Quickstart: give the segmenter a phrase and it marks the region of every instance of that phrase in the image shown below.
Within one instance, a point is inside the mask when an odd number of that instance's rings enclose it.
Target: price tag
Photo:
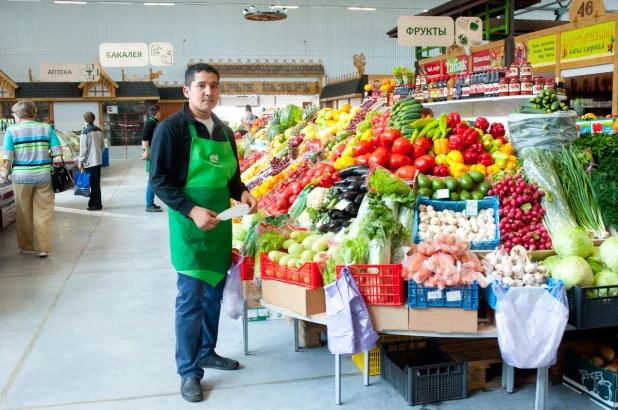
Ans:
[[[465,213],[464,211],[465,216],[476,216],[478,215],[479,201],[477,200],[468,200],[467,199],[466,204]]]
[[[450,194],[449,189],[441,189],[436,191],[437,193],[437,199],[445,199],[450,198]]]
[[[428,300],[441,299],[442,297],[442,291],[440,290],[434,290],[436,291],[431,291],[427,293],[427,298]]]
[[[448,302],[453,302],[462,300],[461,291],[448,291],[446,294],[446,298]]]

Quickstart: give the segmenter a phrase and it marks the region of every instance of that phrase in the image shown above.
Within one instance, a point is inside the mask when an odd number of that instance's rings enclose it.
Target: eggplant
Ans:
[[[329,210],[329,216],[330,216],[332,220],[336,220],[341,219],[345,217],[345,214],[341,211],[337,210],[333,210],[335,211],[331,213]]]
[[[321,233],[327,233],[329,229],[329,223],[324,223],[326,224],[321,225],[318,229]]]
[[[347,213],[351,215],[355,215],[358,213],[358,209],[354,204],[350,204],[343,210]],[[356,210],[356,212],[353,211]]]
[[[364,186],[365,182],[365,181],[361,179],[354,182],[349,185],[346,191],[360,191],[363,186]]]
[[[345,178],[355,175],[360,175],[364,172],[366,176],[366,174],[369,170],[369,166],[361,164],[356,164],[358,165],[353,165],[344,169],[340,171],[339,170],[339,175],[342,179]]]
[[[360,192],[358,191],[350,190],[343,193],[340,196],[341,199],[345,199],[350,201],[354,201],[359,194]]]
[[[354,199],[353,204],[356,206],[360,206],[363,200],[365,195],[364,193],[361,193]]]
[[[351,226],[352,220],[350,219],[345,221],[344,220],[343,227],[348,227],[350,224]]]
[[[336,221],[332,221],[328,226],[328,231],[335,232],[335,229],[340,228],[343,226],[344,221],[342,220],[334,220]]]

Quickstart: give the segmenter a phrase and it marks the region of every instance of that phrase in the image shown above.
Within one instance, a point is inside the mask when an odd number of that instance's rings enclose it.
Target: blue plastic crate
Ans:
[[[479,201],[479,210],[488,209],[493,208],[496,227],[496,238],[492,240],[480,241],[470,241],[470,250],[494,250],[499,246],[500,240],[499,217],[499,202],[496,196],[489,196]],[[416,201],[415,208],[414,243],[419,243],[425,239],[419,239],[418,232],[418,228],[420,221],[419,211],[418,209],[419,205],[432,206],[436,211],[451,210],[455,212],[464,212],[466,205],[466,201],[438,201],[432,200],[426,197],[418,197]]]
[[[437,307],[456,308],[461,308],[469,310],[477,310],[479,307],[479,287],[476,281],[472,284],[461,287],[450,287],[442,289],[438,288],[424,287],[411,280],[408,283],[408,308],[415,308]],[[455,300],[449,301],[446,293],[460,291],[461,300]],[[439,292],[439,297],[431,297],[430,292]]]
[[[495,310],[497,303],[497,297],[493,289],[491,282],[486,288],[482,290],[483,296],[490,307]],[[559,283],[555,282],[552,278],[548,278],[548,283],[547,281],[548,286],[547,290],[550,291]],[[510,286],[502,285],[508,291],[509,287]],[[499,283],[497,280],[495,283]]]

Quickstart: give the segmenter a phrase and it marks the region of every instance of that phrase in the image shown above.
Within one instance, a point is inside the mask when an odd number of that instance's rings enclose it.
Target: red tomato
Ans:
[[[408,139],[403,137],[399,137],[401,138],[396,139],[393,144],[391,150],[393,154],[397,154],[406,155],[410,154],[412,151],[412,145]]]
[[[376,134],[380,134],[384,132],[384,126],[380,125],[378,126],[373,128],[373,132]]]
[[[325,167],[326,172],[328,172],[332,174],[334,174],[336,171],[334,167],[330,164],[327,164]]]
[[[391,152],[390,151],[387,147],[383,146],[378,146],[373,153],[374,154],[378,154],[378,153],[390,155]]]
[[[292,205],[296,199],[297,197],[297,195],[293,195],[295,196],[290,197],[289,202],[290,205]]]
[[[371,138],[370,141],[374,147],[377,147],[382,145],[380,135],[376,133],[374,133]]]
[[[313,177],[315,174],[316,170],[314,169],[310,169],[307,173],[306,175],[309,177]]]
[[[401,134],[399,130],[395,129],[388,129],[383,132],[381,136],[381,140],[382,144],[390,148],[393,144],[398,138],[401,138]]]
[[[357,157],[373,151],[373,144],[369,141],[359,141],[354,144],[352,149],[354,158],[355,157]]]
[[[432,171],[435,166],[436,166],[436,162],[434,157],[430,155],[424,155],[414,160],[414,165],[418,170],[424,174],[427,174]]]
[[[368,165],[368,162],[372,154],[365,154],[355,158],[355,163],[357,164]]]
[[[405,180],[414,180],[415,175],[417,171],[415,167],[411,165],[407,165],[398,169],[395,173],[396,176]]]
[[[287,187],[280,195],[280,197],[282,197],[286,199],[287,201],[293,194],[294,196],[293,190],[291,187]]]
[[[418,158],[426,154],[426,151],[421,147],[417,146],[413,146],[413,156],[414,158]]]
[[[411,160],[408,156],[401,154],[392,154],[389,161],[390,169],[394,171],[397,170],[402,167],[407,165],[411,165],[412,161]]]
[[[390,155],[385,153],[379,152],[381,153],[373,153],[369,159],[368,164],[370,166],[375,166],[379,165],[386,168],[388,167],[390,158]]]
[[[311,184],[312,178],[307,176],[304,178],[303,178],[301,182],[303,186],[303,188],[307,186],[310,182]]]
[[[283,209],[287,208],[289,206],[289,202],[287,198],[282,196],[277,199],[277,201],[275,207],[280,210]]]
[[[292,182],[291,186],[293,193],[294,196],[296,196],[301,192],[304,187],[303,187],[301,182],[299,181],[297,181],[293,183]]]
[[[324,171],[324,169],[323,168],[318,168],[313,176],[314,179],[317,179],[323,175]]]
[[[431,150],[433,144],[432,143],[428,138],[422,137],[418,137],[414,142],[413,146],[415,147],[419,147],[421,148],[426,152]]]

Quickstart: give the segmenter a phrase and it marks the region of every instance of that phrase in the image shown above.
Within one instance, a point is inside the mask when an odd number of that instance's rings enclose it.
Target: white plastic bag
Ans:
[[[526,149],[533,148],[538,148],[544,151],[560,150],[564,144],[568,144],[576,140],[579,136],[576,124],[577,118],[577,114],[573,111],[559,111],[549,114],[512,114],[508,116],[508,125],[510,141],[518,155],[522,154]]]
[[[242,292],[242,286],[240,274],[240,268],[245,256],[239,256],[238,262],[229,269],[227,273],[227,278],[223,292],[223,307],[227,315],[232,319],[236,320],[242,316],[244,300]]]
[[[567,323],[569,314],[565,286],[561,283],[549,290],[541,287],[511,288],[507,290],[497,283],[492,283],[493,289],[497,297],[496,314],[496,323],[499,346],[503,360],[511,366],[522,369],[534,369],[548,367],[556,363],[558,348],[562,339]]]

